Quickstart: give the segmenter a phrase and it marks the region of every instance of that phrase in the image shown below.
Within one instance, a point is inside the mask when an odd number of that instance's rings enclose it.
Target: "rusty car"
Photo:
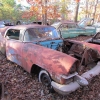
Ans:
[[[96,44],[100,45],[100,32],[97,32],[95,35],[90,38],[86,40],[85,41],[89,43]]]
[[[100,70],[99,63],[100,65],[99,61],[100,55],[99,57],[99,45],[93,44],[88,43],[84,42],[73,41],[65,39],[66,40],[61,39],[57,31],[54,27],[50,26],[42,25],[37,25],[33,24],[35,25],[21,25],[6,27],[1,29],[0,32],[0,50],[6,57],[9,60],[24,68],[25,70],[31,74],[35,74],[34,73],[38,74],[38,78],[40,83],[41,81],[45,87],[46,85],[51,92],[54,88],[54,90],[59,93],[63,95],[65,95],[72,92],[76,90],[82,86],[86,86],[89,84],[88,80],[93,79],[91,78],[99,74]],[[91,62],[95,66],[90,67]],[[98,48],[96,48],[94,47],[98,47]]]

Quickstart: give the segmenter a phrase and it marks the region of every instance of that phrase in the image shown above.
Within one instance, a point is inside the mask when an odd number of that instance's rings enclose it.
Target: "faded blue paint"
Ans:
[[[9,53],[11,54],[15,54],[15,51],[13,49],[9,49]]]
[[[62,46],[63,42],[63,40],[59,39],[57,40],[48,40],[40,42],[38,43],[41,45],[45,47],[50,48],[56,50],[58,50],[56,49],[60,46]]]
[[[87,36],[91,35],[94,35],[96,33],[96,29],[95,28],[91,29],[85,29],[77,28],[75,29],[74,27],[73,29],[63,30],[61,30],[62,37],[65,38],[69,38],[76,37],[80,35],[89,35]],[[60,32],[59,33],[60,35]]]
[[[80,35],[89,35],[87,36],[96,34],[96,28],[92,26],[87,26],[85,27],[86,22],[82,22],[84,21],[86,20],[83,20],[83,21],[77,25],[76,23],[72,22],[57,22],[51,25],[53,26],[57,29],[59,34],[61,33],[63,39],[64,38],[69,38],[76,37]],[[81,23],[85,24],[83,25],[84,27],[81,26]],[[80,26],[79,27],[79,25],[80,25]]]
[[[9,60],[18,64],[19,65],[21,65],[20,57],[18,56],[17,52],[10,48],[9,48],[7,53],[6,51],[7,58],[9,58]]]

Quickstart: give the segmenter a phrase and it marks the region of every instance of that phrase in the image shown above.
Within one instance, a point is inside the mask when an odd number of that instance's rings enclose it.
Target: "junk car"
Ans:
[[[61,37],[64,38],[69,38],[76,37],[82,35],[91,36],[89,35],[93,35],[97,32],[96,31],[95,27],[89,28],[91,27],[88,27],[84,28],[77,25],[77,23],[70,21],[60,21],[62,22],[57,22],[51,25],[52,26],[54,26],[58,31],[60,35],[61,33]]]
[[[99,63],[99,49],[97,49],[96,46],[99,48],[100,47],[99,45],[89,45],[90,43],[81,42],[75,41],[65,40],[61,39],[57,31],[54,27],[50,26],[41,25],[37,25],[33,24],[35,25],[24,25],[10,26],[5,32],[1,31],[0,36],[0,50],[5,56],[6,54],[7,59],[19,65],[25,69],[25,70],[31,74],[37,73],[39,81],[42,82],[43,85],[47,86],[50,91],[54,90],[59,93],[63,95],[65,95],[74,91],[80,87],[85,86],[89,84],[88,79],[90,79],[94,76],[99,74],[100,70]],[[95,62],[94,66],[90,67],[86,65],[88,65],[93,62],[94,63]],[[90,46],[90,49],[87,47]]]
[[[93,18],[84,18],[76,24],[80,27],[82,27],[88,29],[94,29],[95,28],[96,29],[96,33],[100,31],[100,22],[96,22]]]
[[[97,33],[92,37],[86,40],[85,41],[89,43],[96,44],[100,45],[100,32]]]

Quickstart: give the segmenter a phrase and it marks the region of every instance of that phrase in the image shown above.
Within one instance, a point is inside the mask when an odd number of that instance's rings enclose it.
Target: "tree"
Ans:
[[[79,9],[79,6],[80,0],[76,0],[77,5],[76,6],[76,10],[75,17],[74,21],[75,20],[76,23],[77,21]]]
[[[21,9],[21,5],[16,5],[15,0],[2,0],[2,5],[4,6],[0,6],[0,13],[1,11],[0,16],[0,20],[10,20],[8,19],[15,21],[19,18],[20,20],[21,16],[21,11],[22,13]]]
[[[94,20],[95,20],[96,10],[98,2],[98,0],[95,0],[95,3],[93,15]]]

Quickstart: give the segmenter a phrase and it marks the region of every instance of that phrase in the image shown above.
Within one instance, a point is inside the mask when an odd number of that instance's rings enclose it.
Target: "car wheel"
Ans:
[[[39,74],[39,82],[43,82],[41,83],[48,88],[49,92],[52,92],[53,94],[54,91],[51,85],[51,79],[47,71],[43,70],[41,70]]]

